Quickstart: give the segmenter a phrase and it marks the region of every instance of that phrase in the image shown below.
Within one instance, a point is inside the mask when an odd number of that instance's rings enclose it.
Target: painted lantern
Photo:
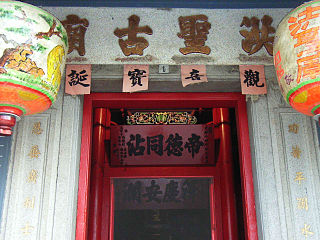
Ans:
[[[318,119],[320,115],[320,27],[320,1],[314,1],[303,4],[292,11],[282,20],[277,29],[274,44],[274,51],[273,53],[275,66],[280,89],[286,101],[296,110],[306,115],[313,116]]]
[[[12,135],[12,128],[21,115],[27,115],[39,113],[48,109],[54,102],[59,89],[61,78],[64,68],[67,52],[67,34],[61,23],[55,17],[43,10],[28,4],[16,1],[1,1],[0,4],[0,112],[0,135]]]

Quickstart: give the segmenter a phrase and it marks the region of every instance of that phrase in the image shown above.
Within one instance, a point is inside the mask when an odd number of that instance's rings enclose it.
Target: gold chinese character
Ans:
[[[275,33],[275,29],[271,25],[273,21],[273,20],[270,16],[266,15],[265,14],[261,20],[262,26],[260,30],[259,28],[260,20],[256,17],[252,17],[251,19],[247,17],[243,17],[242,23],[241,23],[240,27],[245,26],[248,28],[251,27],[251,31],[244,30],[240,30],[240,33],[245,39],[242,40],[242,47],[244,51],[251,55],[257,52],[264,46],[266,49],[269,55],[273,56],[273,46],[274,36],[269,36],[269,34],[271,34]]]
[[[296,172],[296,176],[294,180],[295,182],[296,180],[299,184],[300,185],[302,180],[306,180],[305,179],[302,172]]]
[[[303,209],[307,211],[308,211],[308,200],[305,196],[304,198],[297,198],[297,203],[298,209]]]
[[[35,197],[29,198],[28,196],[24,202],[24,207],[27,208],[32,208],[33,210],[35,202]]]
[[[41,122],[37,122],[35,123],[34,123],[32,131],[32,134],[40,135],[43,131],[43,129],[41,129]]]
[[[28,176],[27,181],[27,182],[32,183],[36,183],[38,175],[38,171],[37,171],[33,169],[34,170],[31,170]]]
[[[144,33],[149,35],[153,35],[153,31],[149,26],[145,26],[139,27],[140,18],[135,15],[133,15],[128,18],[129,22],[129,24],[128,28],[124,28],[122,29],[116,28],[113,34],[119,38],[119,44],[121,48],[121,49],[126,56],[133,55],[143,55],[143,50],[149,46],[148,42],[145,38],[141,37],[137,37],[138,32],[139,33]],[[126,36],[128,36],[126,40],[121,39]]]
[[[297,145],[292,147],[292,152],[291,153],[294,158],[300,159],[301,154],[301,150],[300,149]]]
[[[306,238],[310,235],[313,235],[314,233],[310,231],[311,226],[307,224],[304,224],[304,228],[302,228],[302,233]]]
[[[183,39],[186,47],[178,49],[184,55],[192,53],[210,54],[211,50],[208,46],[205,46],[205,41],[207,40],[207,36],[212,25],[208,21],[208,17],[204,15],[194,15],[192,16],[186,16],[184,17],[180,16],[179,19],[180,33],[177,34],[178,37]]]
[[[36,145],[32,146],[32,147],[29,154],[27,155],[30,156],[32,158],[38,158],[41,153],[40,152],[38,145]]]
[[[288,126],[289,130],[289,132],[297,134],[299,131],[299,125],[297,124],[292,124]]]
[[[25,235],[27,235],[31,234],[31,231],[35,228],[32,226],[28,224],[30,223],[26,223],[24,227],[22,228],[20,229],[22,229],[22,233]]]
[[[62,21],[62,23],[67,32],[69,45],[68,54],[72,52],[73,50],[77,50],[80,56],[84,56],[85,54],[85,34],[87,29],[89,25],[89,21],[86,19],[81,19],[76,15],[68,15],[66,20]]]

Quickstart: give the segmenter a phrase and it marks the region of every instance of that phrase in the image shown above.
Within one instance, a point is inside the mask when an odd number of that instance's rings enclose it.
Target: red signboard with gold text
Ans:
[[[111,126],[111,166],[122,166],[126,165],[130,166],[167,165],[201,165],[206,164],[210,165],[214,164],[214,141],[212,125],[198,124],[200,125],[155,125],[123,126]]]

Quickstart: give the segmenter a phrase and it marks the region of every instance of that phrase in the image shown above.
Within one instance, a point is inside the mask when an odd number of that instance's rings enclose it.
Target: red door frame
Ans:
[[[235,108],[238,136],[238,143],[241,178],[243,191],[242,195],[244,202],[244,213],[245,235],[247,240],[258,240],[257,227],[252,170],[248,123],[245,97],[240,93],[93,93],[84,97],[82,132],[81,149],[79,177],[78,192],[77,222],[76,225],[76,240],[87,240],[89,208],[89,204],[91,157],[91,150],[93,123],[93,109],[98,107],[117,108],[169,108],[178,108],[182,106],[187,106],[191,108],[197,108],[201,106],[203,108]]]

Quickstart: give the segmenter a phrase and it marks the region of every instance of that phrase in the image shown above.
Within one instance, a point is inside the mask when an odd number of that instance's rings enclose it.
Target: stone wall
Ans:
[[[43,113],[22,118],[15,128],[10,160],[3,214],[1,224],[0,239],[14,240],[31,239],[35,240],[54,239],[74,239],[75,231],[77,190],[79,166],[79,158],[81,135],[82,104],[80,97],[65,96],[61,90],[54,105],[47,111]]]
[[[251,148],[253,161],[257,216],[259,225],[259,239],[270,240],[279,239],[288,240],[311,239],[319,239],[320,233],[319,189],[320,185],[319,170],[319,146],[316,126],[316,122],[309,117],[303,115],[297,112],[287,105],[282,96],[278,87],[273,69],[266,71],[266,77],[268,81],[268,92],[267,96],[260,97],[258,101],[254,102],[249,101],[248,105],[249,125],[251,133]]]

